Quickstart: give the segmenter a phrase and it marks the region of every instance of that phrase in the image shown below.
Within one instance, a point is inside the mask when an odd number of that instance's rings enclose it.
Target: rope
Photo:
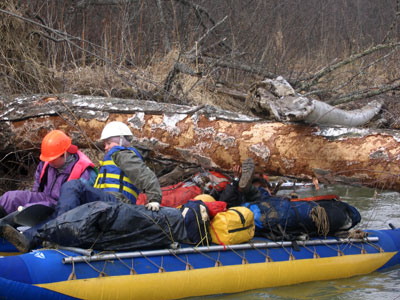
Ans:
[[[132,267],[130,267],[130,275],[136,275],[137,273],[133,266],[134,265],[134,261],[132,257],[131,261],[132,263]]]
[[[220,239],[212,223],[210,223],[210,225],[211,227],[214,232],[219,244],[224,246],[224,251],[226,250],[226,246]]]
[[[199,220],[199,217],[197,213],[194,208],[190,207],[187,207],[187,209],[190,209],[193,213],[196,219],[196,221],[198,229],[200,236],[200,241],[194,246],[197,247],[201,245],[204,245],[204,239],[206,239],[206,244],[208,248],[209,246],[209,242],[207,226],[206,221],[202,219],[202,222],[204,227],[204,231],[205,235],[203,236],[201,229],[201,224]]]
[[[220,254],[220,252],[218,252],[218,259],[214,259],[214,258],[202,252],[195,248],[195,250],[194,248],[195,252],[200,254],[203,255],[203,256],[208,258],[213,261],[217,264],[218,264],[218,263],[222,265],[219,260]]]
[[[109,276],[104,272],[105,267],[107,263],[107,261],[105,261],[103,268],[103,270],[101,271],[96,268],[91,264],[89,264],[91,263],[84,258],[86,257],[83,257],[83,259],[87,265],[91,267],[94,270],[99,273],[99,277]]]
[[[328,234],[330,229],[328,217],[326,212],[324,208],[318,205],[318,206],[313,207],[310,212],[310,216],[315,224],[316,225],[318,234],[322,235],[326,237]]]
[[[266,262],[272,262],[272,258],[269,255],[269,248],[266,248],[266,252],[264,255],[264,252],[257,248],[252,244],[254,250],[255,250],[265,257],[266,258]]]
[[[208,232],[207,228],[206,223],[204,220],[203,223],[205,231],[204,230],[205,234],[206,235],[202,236],[202,231],[201,233],[200,226],[201,226],[198,222],[198,226],[200,234],[201,239],[200,239],[199,243],[196,244],[195,247],[200,247],[198,246],[203,245],[203,241],[206,240],[206,244],[208,248],[209,247],[209,243]],[[197,214],[196,217],[197,219]]]
[[[161,256],[161,265],[158,265],[146,256],[140,251],[139,252],[145,259],[156,267],[158,268],[160,273],[163,272],[165,272],[165,270],[163,266],[163,256]]]
[[[231,251],[242,259],[242,263],[244,261],[248,262],[244,254],[243,256],[241,255],[233,249],[228,246],[227,245],[227,249]],[[243,252],[245,253],[244,249]]]
[[[126,263],[119,257],[117,256],[115,252],[111,252],[112,255],[113,253],[118,260],[119,261],[125,266],[129,269],[130,269],[130,275],[134,275],[137,274],[137,273],[133,266],[133,258],[131,259],[132,263],[132,267],[130,266]]]
[[[187,265],[189,264],[190,265],[189,261],[188,263],[188,258],[186,254],[186,257],[187,261],[185,261],[177,255],[175,254],[173,250],[169,249],[170,254],[171,254],[180,261],[184,264]]]
[[[96,243],[100,237],[103,233],[104,232],[100,232],[93,243],[92,244],[90,248],[91,249],[93,249]]]
[[[75,265],[73,261],[72,263],[72,271],[70,275],[69,275],[67,280],[69,281],[70,280],[75,280],[77,279],[75,271]]]
[[[159,223],[154,220],[151,216],[141,213],[143,212],[138,211],[141,215],[149,219],[150,220],[161,229],[161,230],[171,241],[171,243],[175,243],[172,233],[171,228],[169,223],[168,218],[164,218],[166,219],[169,232],[169,236],[168,233],[163,229],[165,228],[161,227]]]

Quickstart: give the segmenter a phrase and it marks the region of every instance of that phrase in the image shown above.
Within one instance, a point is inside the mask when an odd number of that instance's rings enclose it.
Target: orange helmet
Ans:
[[[45,161],[51,161],[59,157],[66,152],[71,145],[71,138],[69,137],[63,132],[59,130],[54,130],[50,132],[43,138],[41,146],[41,151],[40,160]]]

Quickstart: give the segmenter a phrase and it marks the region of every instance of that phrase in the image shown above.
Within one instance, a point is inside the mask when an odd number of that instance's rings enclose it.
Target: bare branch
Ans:
[[[82,0],[77,3],[76,7],[81,8],[83,8],[90,5],[96,5],[101,6],[116,5],[123,4],[131,2],[135,2],[137,0]]]
[[[301,90],[309,90],[309,88],[317,84],[320,79],[324,76],[336,70],[361,58],[380,50],[386,49],[395,48],[400,46],[400,42],[396,42],[398,43],[381,44],[373,46],[359,53],[352,55],[337,63],[333,65],[324,68],[313,75],[305,78],[302,78],[301,81],[309,81],[311,82],[301,84],[298,88]]]
[[[372,97],[390,91],[395,90],[400,88],[400,81],[396,83],[389,85],[381,85],[377,87],[369,88],[361,90],[355,91],[351,93],[332,100],[328,101],[329,104],[336,105],[356,100],[366,98]]]
[[[217,23],[212,27],[208,29],[204,35],[197,40],[197,44],[200,45],[201,45],[202,41],[212,32],[214,31],[214,29],[224,22],[227,18],[229,16],[225,16],[224,18]],[[192,53],[196,51],[196,47],[194,46],[193,45],[192,49],[187,52],[187,55],[191,55]]]
[[[205,25],[202,20],[201,15],[205,15],[206,17],[213,26],[213,27],[217,24],[213,19],[205,8],[199,5],[187,0],[175,0],[175,1],[187,6],[191,7],[194,10],[197,17],[200,23],[204,29],[208,29],[208,26]],[[224,47],[229,51],[232,51],[231,47],[222,41],[221,44]]]
[[[245,62],[241,62],[228,60],[224,60],[223,58],[212,58],[204,56],[201,56],[200,59],[202,62],[207,64],[217,66],[223,68],[227,68],[235,70],[238,70],[261,76],[267,78],[274,78],[278,76],[274,73],[267,71],[262,67],[258,67],[260,66],[246,64]],[[190,61],[194,61],[196,60],[196,56],[192,55],[185,55],[186,58],[192,60]]]

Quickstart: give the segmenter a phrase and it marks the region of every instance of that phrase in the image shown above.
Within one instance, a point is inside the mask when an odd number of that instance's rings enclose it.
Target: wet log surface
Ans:
[[[64,95],[56,97],[34,96],[9,100],[2,100],[0,119],[0,151],[3,159],[9,152],[24,149],[40,149],[41,140],[48,131],[57,128],[65,131],[73,138],[73,142],[83,148],[91,147],[91,143],[97,140],[105,123],[116,120],[128,123],[135,136],[135,143],[151,150],[152,155],[165,157],[185,162],[197,164],[207,168],[229,169],[249,157],[254,159],[258,170],[273,175],[291,176],[310,179],[315,176],[334,182],[358,184],[385,189],[400,190],[400,146],[400,137],[397,131],[382,131],[358,128],[322,127],[291,123],[267,122],[259,119],[222,110],[209,106],[194,107],[146,101],[71,95]]]

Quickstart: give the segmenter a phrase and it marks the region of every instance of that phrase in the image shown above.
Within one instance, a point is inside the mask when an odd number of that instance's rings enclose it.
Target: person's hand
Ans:
[[[160,203],[156,202],[149,202],[151,203],[147,203],[145,206],[147,210],[156,211],[154,212],[159,211],[160,207]]]
[[[232,169],[233,172],[235,177],[240,178],[242,170],[241,171],[241,166],[239,165],[235,165]]]

